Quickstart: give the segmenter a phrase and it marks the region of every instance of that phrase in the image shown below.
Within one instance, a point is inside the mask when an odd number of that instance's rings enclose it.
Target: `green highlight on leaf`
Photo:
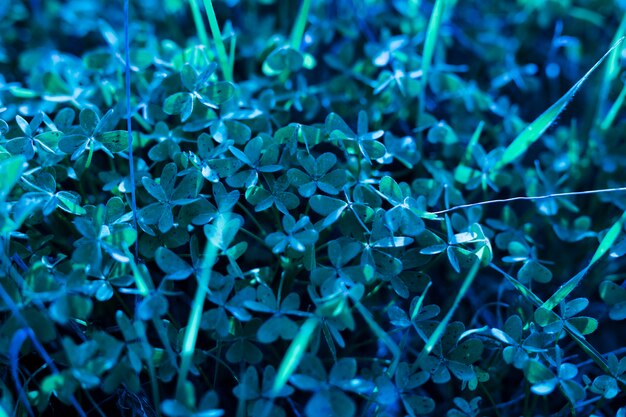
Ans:
[[[498,170],[506,165],[511,163],[526,152],[531,145],[542,136],[545,131],[549,128],[583,84],[589,77],[610,54],[620,45],[624,38],[623,37],[616,42],[576,84],[564,95],[524,129],[505,150],[500,160],[493,166],[492,170]]]

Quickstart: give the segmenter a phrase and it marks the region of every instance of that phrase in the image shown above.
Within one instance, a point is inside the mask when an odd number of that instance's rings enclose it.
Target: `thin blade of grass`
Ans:
[[[589,264],[589,265],[560,287],[541,307],[551,310],[563,301],[578,285],[582,280],[587,271],[605,254],[607,253],[616,240],[626,219],[626,212],[624,212],[620,218],[608,231],[600,243]]]
[[[364,319],[372,331],[377,337],[380,340],[384,343],[393,355],[393,360],[387,371],[387,376],[391,377],[395,374],[395,370],[400,360],[401,352],[397,344],[393,340],[378,324],[373,318],[369,310],[362,305],[359,301],[355,300],[354,299],[356,308]]]
[[[493,169],[497,170],[512,162],[525,153],[530,146],[543,135],[544,132],[549,128],[583,84],[589,77],[610,54],[620,45],[624,38],[623,37],[618,40],[574,86],[564,95],[524,129],[505,150],[500,160],[494,165]]]
[[[618,236],[626,219],[626,212],[624,212],[620,218],[609,230],[603,238],[601,242],[593,256],[590,262],[589,266],[593,265],[596,262],[605,254],[606,254],[611,247],[614,243]]]
[[[300,49],[301,44],[305,30],[306,25],[308,18],[311,0],[303,0],[300,8],[294,25],[292,29],[290,40],[291,47],[296,50]]]
[[[274,397],[279,394],[286,384],[288,380],[297,368],[304,354],[319,323],[318,317],[309,317],[303,324],[289,346],[281,363],[276,374],[272,388],[272,396]]]
[[[178,401],[185,403],[185,383],[190,367],[197,340],[204,304],[207,294],[211,277],[212,269],[217,260],[218,254],[218,247],[210,242],[214,239],[209,239],[206,244],[200,272],[197,276],[198,285],[194,297],[182,344],[180,372],[178,377],[176,389],[176,397]],[[223,237],[223,233],[226,227],[228,219],[226,215],[222,215],[216,220],[215,235],[215,241],[221,241]]]
[[[478,125],[471,138],[466,149],[465,154],[461,163],[463,165],[467,164],[471,159],[474,148],[478,142],[483,129],[485,125],[485,122],[481,120]]]
[[[450,320],[455,311],[458,307],[461,301],[469,289],[478,272],[481,263],[480,259],[476,259],[470,270],[466,276],[452,305],[443,319],[438,325],[435,330],[431,335],[420,353],[417,361],[418,363],[424,360],[432,351],[436,344],[440,339],[445,331]]]
[[[613,123],[626,98],[626,84],[625,84],[619,94],[606,116],[602,121],[600,125],[601,130],[605,131],[609,129]]]
[[[611,84],[615,79],[621,70],[620,59],[621,52],[619,49],[615,49],[608,59],[602,82],[600,88],[597,112],[596,117],[596,121],[600,120],[601,113],[604,107],[604,103],[606,102],[610,92]],[[614,35],[611,44],[617,43],[626,33],[626,14],[622,19],[619,26]]]
[[[29,403],[27,395],[22,387],[22,383],[19,377],[18,367],[19,361],[19,353],[24,343],[28,337],[26,329],[18,329],[14,334],[9,347],[9,359],[12,378],[20,401],[21,401],[29,416],[34,417],[35,415],[33,410]]]
[[[136,191],[133,148],[133,141],[131,101],[130,47],[129,24],[129,6],[130,0],[125,0],[124,5],[124,21],[125,43],[125,96],[126,108],[127,130],[128,155],[129,163],[129,172],[131,188],[131,207],[133,214],[133,226],[136,232],[138,231],[137,216]],[[139,255],[138,239],[135,240],[134,247],[134,254],[137,259]]]
[[[447,4],[447,0],[436,0],[429,22],[427,29],[422,58],[422,62],[421,66],[422,72],[421,89],[419,95],[418,112],[416,122],[417,124],[422,118],[425,106],[425,96],[428,80],[429,73],[435,49],[443,14],[444,14]]]
[[[212,0],[203,0],[209,23],[213,39],[215,43],[218,60],[225,80],[229,82],[233,82],[233,75],[230,70],[229,61],[228,57],[217,19],[213,6]]]
[[[412,310],[410,314],[410,318],[411,322],[412,322],[420,311],[422,306],[424,302],[425,297],[429,289],[432,285],[432,281],[429,281]]]
[[[145,278],[143,274],[137,265],[133,256],[127,248],[123,251],[129,260],[129,264],[133,273],[135,283],[140,295],[144,297],[148,296],[150,292],[154,287],[153,283]]]
[[[210,50],[209,38],[197,2],[197,0],[189,0],[189,3],[197,34],[199,39],[202,44],[206,46]]]
[[[610,373],[610,371],[607,363],[600,353],[586,340],[584,336],[579,333],[570,323],[564,321],[564,329],[566,332],[575,342],[592,360],[597,365],[606,373]],[[542,300],[528,288],[491,262],[490,267],[498,272],[506,278],[514,287],[518,292],[537,307],[541,306],[544,304]],[[622,381],[618,380],[618,383],[623,390],[626,386]]]

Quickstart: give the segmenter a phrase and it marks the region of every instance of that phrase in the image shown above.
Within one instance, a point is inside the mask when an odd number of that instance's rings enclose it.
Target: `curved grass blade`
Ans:
[[[310,317],[304,322],[299,331],[293,339],[282,360],[275,377],[271,392],[273,397],[277,396],[285,386],[288,380],[297,368],[304,354],[319,323],[318,317]]]
[[[525,153],[530,146],[549,128],[583,84],[605,59],[619,46],[625,37],[621,37],[588,72],[565,94],[536,119],[523,130],[505,150],[500,160],[494,165],[493,169],[497,170],[512,162]]]
[[[218,60],[225,80],[229,82],[233,82],[233,75],[230,71],[229,59],[226,50],[219,26],[215,12],[213,7],[212,0],[203,0],[209,23],[209,26],[215,43]]]
[[[587,271],[605,254],[607,253],[616,240],[626,219],[626,212],[624,212],[620,218],[608,231],[600,243],[589,264],[589,265],[560,287],[541,307],[551,310],[564,300],[578,285],[582,280]]]
[[[431,335],[422,350],[417,360],[418,363],[422,362],[426,357],[427,355],[431,353],[436,344],[440,339],[446,329],[448,324],[452,317],[460,302],[469,289],[478,272],[481,263],[480,259],[476,259],[474,263],[465,278],[450,309]]]
[[[436,45],[439,29],[447,4],[447,0],[436,0],[429,22],[426,35],[422,57],[422,63],[421,67],[422,71],[422,79],[421,83],[422,87],[419,94],[418,113],[416,121],[419,124],[423,114],[425,106],[425,94],[427,86],[429,72]]]
[[[228,222],[228,215],[223,215],[216,220],[215,233],[206,243],[201,269],[197,277],[198,285],[194,297],[182,344],[180,372],[178,377],[176,389],[176,397],[180,402],[185,403],[185,386],[187,375],[189,371],[198,335],[204,304],[207,294],[211,277],[212,269],[217,260],[218,254],[218,247],[212,242],[216,242],[222,241]]]
[[[611,84],[615,79],[621,70],[620,59],[620,50],[617,49],[613,51],[608,59],[601,86],[600,87],[598,106],[596,116],[596,121],[600,120],[600,114],[603,110],[604,104],[607,100],[611,89]],[[620,40],[626,33],[626,14],[622,19],[618,28],[611,43],[614,44]],[[606,130],[607,119],[608,114],[601,123],[601,129]]]
[[[585,353],[605,372],[609,374],[611,373],[605,359],[590,342],[586,340],[584,336],[568,322],[564,320],[564,329],[566,332]],[[518,291],[524,297],[537,307],[541,307],[544,304],[542,300],[528,288],[491,262],[489,266],[505,277]],[[622,389],[626,389],[626,385],[618,378],[618,383]]]

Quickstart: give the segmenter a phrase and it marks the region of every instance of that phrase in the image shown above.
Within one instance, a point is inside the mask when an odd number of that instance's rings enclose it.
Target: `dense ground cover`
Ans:
[[[292,1],[272,0],[14,1],[0,3],[0,416],[354,416],[623,416],[626,378],[625,195],[622,189],[625,177],[623,43],[626,2],[593,0],[390,0]]]

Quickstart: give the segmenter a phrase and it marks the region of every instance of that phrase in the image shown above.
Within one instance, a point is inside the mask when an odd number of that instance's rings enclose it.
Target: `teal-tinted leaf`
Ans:
[[[92,134],[96,129],[100,121],[100,119],[96,112],[90,108],[85,108],[80,112],[79,117],[80,125],[84,131],[84,132],[88,134]]]
[[[552,274],[550,270],[542,265],[538,262],[533,260],[528,260],[523,266],[518,273],[517,277],[519,281],[526,285],[531,283],[532,281],[536,281],[540,283],[546,283],[550,282],[552,278]]]
[[[80,206],[80,195],[74,192],[66,191],[59,191],[56,195],[58,202],[58,207],[67,212],[77,215],[82,215],[86,213],[86,210]]]
[[[179,114],[181,117],[181,121],[186,121],[190,117],[193,110],[193,95],[189,93],[180,92],[167,97],[164,103],[163,110],[166,114],[175,115]]]
[[[5,200],[11,190],[20,179],[21,175],[28,165],[24,157],[22,156],[14,156],[0,161],[0,177],[2,180],[0,183],[0,202]]]
[[[342,358],[335,363],[332,368],[329,377],[329,382],[333,384],[338,385],[345,381],[355,378],[357,370],[357,364],[355,358]]]
[[[164,278],[174,280],[180,280],[188,277],[194,272],[193,268],[176,254],[170,250],[164,247],[159,247],[155,253],[155,260],[158,266],[167,274]]]
[[[120,130],[105,132],[99,135],[97,139],[108,149],[112,152],[121,152],[128,149],[128,132]]]
[[[201,100],[203,104],[208,103],[213,103],[218,105],[223,103],[230,99],[233,95],[235,91],[235,87],[232,83],[223,81],[213,84],[200,90]]]
[[[308,402],[305,408],[305,413],[307,417],[316,417],[320,416],[335,417],[353,417],[356,411],[356,407],[353,400],[341,391],[335,390],[317,392]]]
[[[600,295],[603,301],[610,307],[609,316],[612,320],[621,320],[626,319],[626,289],[610,281],[605,281],[600,284]]]
[[[428,397],[413,395],[402,396],[402,401],[409,415],[426,415],[432,413],[435,409],[435,404],[434,400]]]
[[[299,70],[302,66],[304,62],[304,58],[300,52],[288,46],[285,46],[272,51],[267,57],[263,65],[263,72],[267,75],[275,75],[284,71],[294,72]]]
[[[259,329],[257,335],[259,342],[264,343],[272,343],[278,339],[279,337],[286,340],[292,340],[298,330],[296,323],[284,316],[275,316],[263,323]]]
[[[550,371],[547,367],[537,360],[532,359],[527,362],[525,369],[525,373],[526,377],[530,383],[535,384],[550,382],[554,381],[554,385],[552,385],[552,391],[556,385],[555,375]],[[551,392],[551,390],[548,392],[542,389],[541,394],[545,394]]]
[[[148,177],[143,177],[141,181],[145,189],[156,199],[160,201],[164,202],[168,200],[167,196],[161,185],[152,179]]]
[[[598,322],[595,318],[587,317],[575,317],[567,320],[567,322],[577,330],[580,334],[585,335],[593,333],[598,327]]]
[[[25,135],[30,136],[31,136],[33,132],[28,122],[22,117],[18,115],[15,118],[15,119],[19,127]]]

